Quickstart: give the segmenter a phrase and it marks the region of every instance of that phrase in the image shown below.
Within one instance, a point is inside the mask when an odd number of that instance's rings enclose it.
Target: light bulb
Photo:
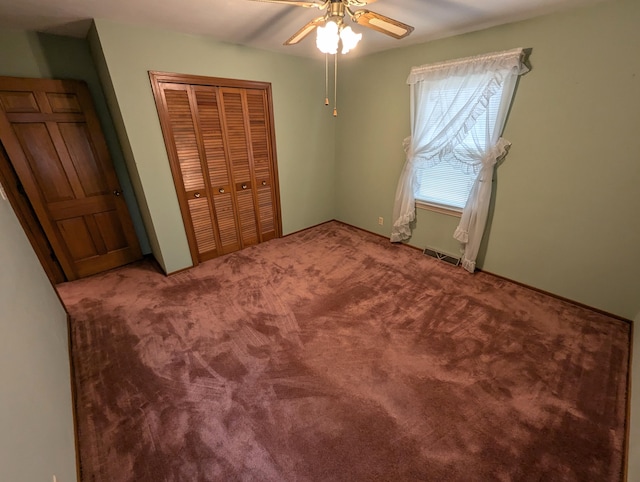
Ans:
[[[316,45],[321,52],[329,54],[336,54],[338,49],[339,40],[340,38],[338,34],[338,25],[332,21],[328,21],[324,27],[318,27],[317,32]]]
[[[342,43],[342,54],[346,54],[355,47],[362,38],[362,34],[357,34],[352,30],[350,26],[346,26],[340,30],[340,36]]]

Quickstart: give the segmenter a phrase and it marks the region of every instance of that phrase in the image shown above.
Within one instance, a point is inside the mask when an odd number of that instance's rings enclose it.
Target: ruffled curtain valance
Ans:
[[[418,82],[426,80],[436,80],[448,77],[452,75],[464,76],[488,71],[500,71],[516,69],[518,74],[525,74],[529,69],[522,63],[523,49],[518,48],[501,52],[480,55],[425,65],[412,68],[407,80],[407,84],[412,85]]]

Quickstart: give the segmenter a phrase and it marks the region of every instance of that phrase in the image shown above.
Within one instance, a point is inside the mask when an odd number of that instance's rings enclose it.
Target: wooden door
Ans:
[[[220,93],[222,109],[223,130],[228,148],[229,165],[234,184],[232,188],[235,192],[235,196],[238,208],[239,230],[243,247],[253,245],[259,242],[258,224],[256,216],[256,209],[254,191],[255,183],[252,182],[252,167],[253,163],[251,141],[246,112],[246,90],[237,88],[221,88]]]
[[[86,83],[76,81],[1,77],[0,82],[0,137],[13,167],[67,279],[72,280],[122,265],[141,258],[140,248],[108,151]]]
[[[281,231],[273,125],[269,84],[164,73],[149,72],[176,188],[194,264],[207,259],[243,248],[279,236]]]
[[[172,170],[181,205],[182,212],[194,264],[241,248],[235,218],[231,188],[231,180],[226,163],[226,157],[220,129],[219,111],[216,91],[209,89],[195,89],[191,86],[183,84],[165,83],[160,93],[166,114],[166,123],[165,128],[169,134],[165,139],[169,151],[172,155]],[[222,229],[219,228],[218,218],[222,219]],[[211,184],[210,178],[215,181],[215,190]],[[200,134],[204,128],[206,135]]]
[[[271,161],[270,154],[272,150],[269,122],[269,100],[264,90],[248,89],[246,93],[246,106],[253,170],[252,182],[254,182],[257,201],[257,215],[261,241],[266,241],[277,236],[280,231],[279,216],[274,210],[277,205],[274,201],[276,194],[273,182],[273,170],[276,166]]]
[[[195,104],[198,123],[198,130],[195,134],[201,138],[204,150],[202,158],[204,162],[204,167],[208,177],[207,187],[211,192],[212,227],[217,232],[219,249],[212,253],[212,257],[242,249],[238,223],[236,217],[237,204],[233,192],[234,181],[231,172],[228,160],[228,150],[223,130],[219,90],[211,86],[194,85],[189,87],[195,94]],[[198,243],[198,253],[203,252]],[[201,261],[204,256],[200,255]]]
[[[39,260],[52,284],[57,284],[65,281],[66,277],[39,222],[22,184],[8,158],[2,145],[0,143],[0,184],[4,186],[9,201]]]

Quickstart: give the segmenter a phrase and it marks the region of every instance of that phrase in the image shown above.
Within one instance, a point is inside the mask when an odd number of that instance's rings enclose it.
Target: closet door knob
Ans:
[[[224,188],[219,188],[219,193],[224,193],[225,192]]]
[[[245,184],[243,184],[242,187],[243,191],[245,189],[247,189],[247,185]]]
[[[262,186],[266,186],[267,182],[263,180],[262,182]]]
[[[200,198],[201,196],[202,195],[198,192],[197,191],[194,195],[195,198]]]

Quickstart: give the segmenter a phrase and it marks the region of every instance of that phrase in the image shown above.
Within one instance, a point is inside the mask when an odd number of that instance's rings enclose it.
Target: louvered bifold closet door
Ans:
[[[220,240],[220,255],[241,249],[235,212],[233,193],[234,186],[227,159],[228,158],[225,145],[219,106],[219,89],[207,86],[194,86],[200,127],[203,143],[205,159],[209,177],[209,181]]]
[[[247,89],[246,92],[254,170],[254,176],[256,189],[259,226],[262,242],[276,237],[276,224],[274,214],[274,208],[276,204],[275,193],[273,187],[273,178],[271,152],[269,119],[266,92],[262,90]]]
[[[150,72],[150,78],[183,218],[194,265],[205,259],[238,250],[280,236],[282,231],[271,93],[270,83],[157,72]]]
[[[254,194],[254,181],[252,177],[253,159],[248,118],[248,112],[246,106],[245,89],[229,88],[221,88],[223,129],[228,147],[228,157],[234,186],[242,246],[246,247],[260,242],[256,213],[257,198]]]
[[[193,256],[202,261],[219,255],[220,240],[216,228],[214,213],[211,201],[211,189],[207,181],[209,177],[205,144],[201,136],[197,108],[196,95],[192,86],[181,84],[163,84],[163,94],[166,107],[168,126],[171,131],[172,148],[169,153],[173,158],[174,164],[179,166],[179,175],[174,171],[174,180],[184,189],[182,193],[188,207],[188,213],[183,213],[187,227],[187,235],[190,239],[190,246]],[[211,121],[207,116],[206,121]]]

